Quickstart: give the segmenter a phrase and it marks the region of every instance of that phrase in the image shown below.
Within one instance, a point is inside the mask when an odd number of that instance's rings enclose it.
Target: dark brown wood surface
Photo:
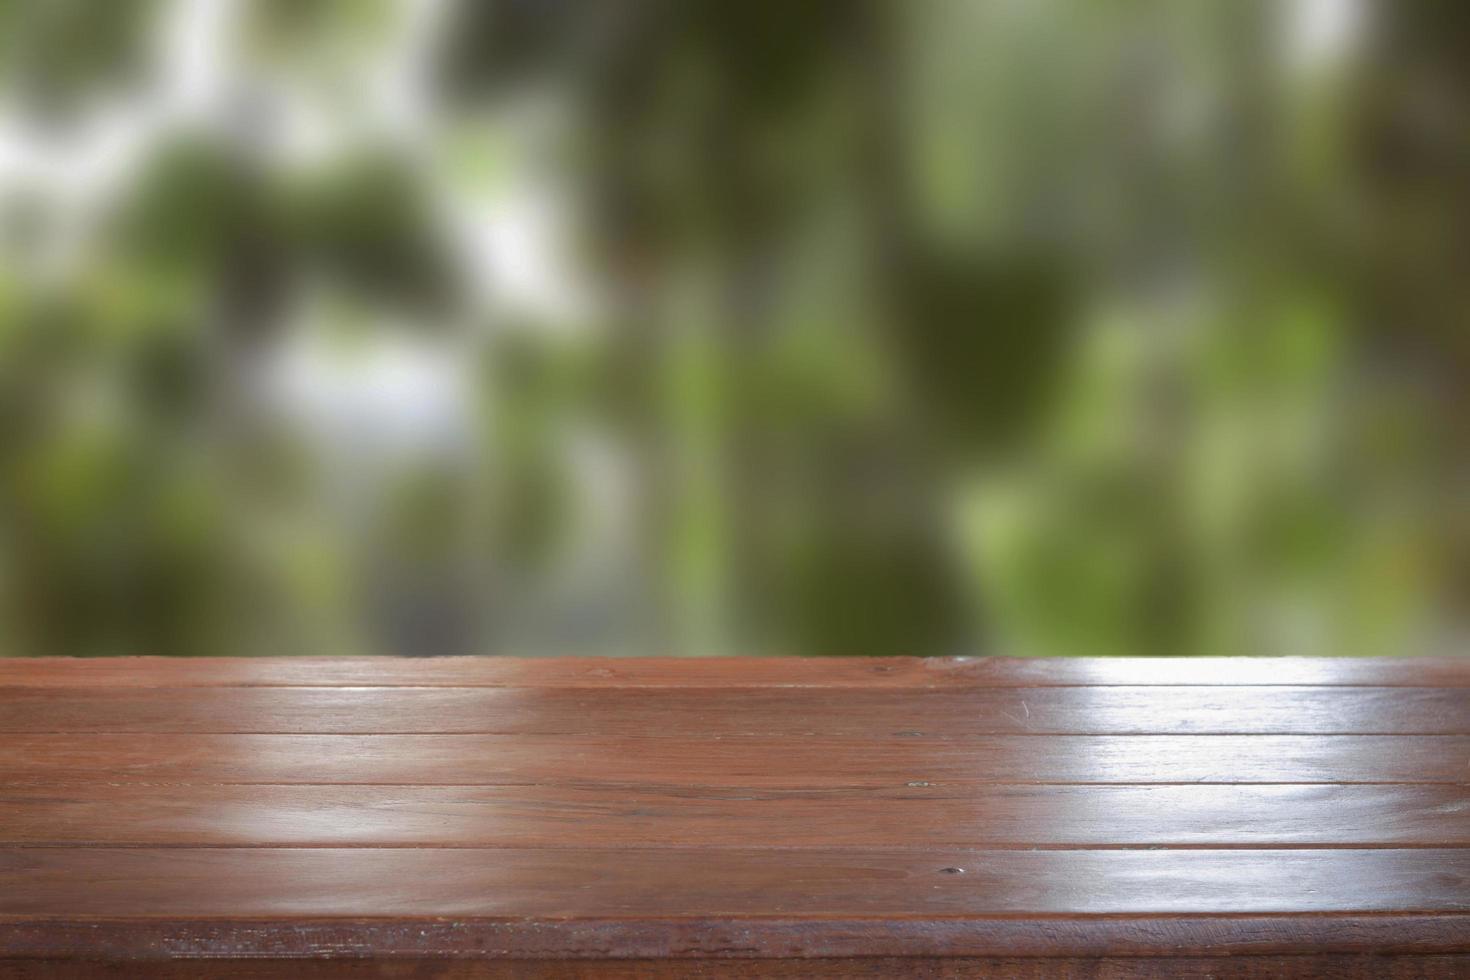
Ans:
[[[0,977],[492,977],[593,976],[1470,977],[1470,661],[1464,660],[591,660],[136,660],[0,660]]]
[[[1464,783],[1470,780],[1470,736],[1018,736],[947,738],[919,736],[742,736],[738,737],[435,735],[233,735],[49,733],[0,736],[0,783],[53,785],[112,781],[234,784],[563,785],[755,788],[825,788],[984,784]]]
[[[185,796],[162,793],[153,785],[9,786],[0,791],[0,823],[8,843],[27,846],[394,847],[474,848],[491,847],[575,848],[600,846],[738,848],[757,842],[772,848],[848,847],[907,848],[923,851],[939,845],[1014,849],[1080,848],[1424,847],[1470,847],[1470,785],[1002,785],[875,788],[857,794],[849,788],[723,791],[706,788],[529,786],[193,785]]]
[[[157,733],[504,734],[623,736],[822,735],[889,736],[1199,734],[1470,734],[1470,689],[1210,686],[846,691],[839,697],[813,697],[814,689],[742,690],[733,704],[729,688],[583,690],[330,687],[149,689],[87,692],[34,688],[9,693],[0,722],[0,733]]]

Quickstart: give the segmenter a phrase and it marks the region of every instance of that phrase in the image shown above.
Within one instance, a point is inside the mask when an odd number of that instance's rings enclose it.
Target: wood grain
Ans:
[[[549,689],[419,688],[160,689],[76,692],[62,688],[30,688],[7,693],[0,733],[70,732],[423,734],[428,733],[650,735],[783,735],[1230,734],[1470,734],[1470,689],[1378,688],[1107,687],[946,691],[848,691],[840,698],[813,698],[810,692],[730,689],[585,691]]]
[[[1452,977],[1470,972],[1470,661],[1462,659],[1317,661],[1260,659],[1063,661],[951,660],[175,660],[0,661],[0,977],[402,977],[579,976]]]
[[[748,737],[681,739],[642,737],[466,735],[302,735],[50,734],[0,737],[0,783],[58,785],[113,782],[270,784],[507,785],[542,783],[578,786],[644,786],[761,788],[900,787],[923,785],[1082,783],[1124,784],[1205,783],[1470,783],[1470,736],[1010,736],[951,739],[920,737]]]
[[[745,849],[492,848],[466,849],[0,848],[0,872],[11,885],[0,896],[0,916],[69,917],[136,915],[150,918],[227,916],[248,919],[288,916],[347,917],[681,917],[686,916],[947,917],[1350,913],[1361,912],[1470,912],[1470,849],[1069,850],[984,850],[936,846],[919,852],[853,848]]]
[[[883,689],[1192,685],[1273,686],[1470,687],[1464,656],[1331,659],[1256,656],[1206,658],[1015,658],[991,657],[911,658],[576,658],[452,657],[425,659],[381,658],[179,658],[153,657],[0,659],[0,688],[53,687],[116,689],[126,687],[394,686],[580,688],[686,688],[693,687]]]
[[[695,970],[706,960],[745,959],[762,961],[879,955],[909,957],[1136,957],[1375,954],[1389,956],[1465,954],[1466,915],[1457,912],[1397,913],[942,917],[872,917],[856,918],[768,915],[752,918],[685,916],[673,918],[406,917],[314,918],[299,914],[277,920],[230,917],[0,917],[0,947],[11,958],[77,959],[81,956],[139,962],[173,959],[293,957],[394,960],[441,958],[489,960],[511,958],[586,960],[672,958]]]
[[[413,847],[825,847],[837,846],[927,849],[936,845],[995,848],[1268,847],[1470,847],[1470,785],[1364,786],[1033,786],[765,791],[574,789],[552,787],[192,786],[185,793],[160,791],[156,786],[0,787],[0,845],[52,846]]]
[[[1205,978],[1212,980],[1276,980],[1281,977],[1310,976],[1318,980],[1463,980],[1470,968],[1470,956],[1445,955],[1397,956],[1377,954],[1342,954],[1338,955],[1146,957],[1100,959],[1093,957],[857,957],[834,959],[765,960],[705,959],[696,962],[675,959],[527,960],[323,960],[302,959],[175,961],[108,963],[45,960],[0,960],[0,980],[196,980],[206,969],[209,976],[226,980],[443,980],[588,980],[747,980],[774,977],[807,980],[869,980],[908,976],[937,980],[1115,980]]]

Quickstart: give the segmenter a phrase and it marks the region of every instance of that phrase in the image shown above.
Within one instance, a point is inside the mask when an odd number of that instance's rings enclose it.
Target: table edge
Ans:
[[[1470,953],[1470,911],[1426,913],[1328,913],[947,917],[914,919],[789,917],[525,918],[405,918],[201,919],[0,917],[0,948],[7,957],[143,960],[206,957],[306,957],[575,959],[580,958],[789,958],[873,956],[1123,956],[1215,954]]]

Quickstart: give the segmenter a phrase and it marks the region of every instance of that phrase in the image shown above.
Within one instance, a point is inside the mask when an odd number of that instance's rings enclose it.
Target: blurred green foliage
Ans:
[[[91,205],[78,184],[0,169],[0,654],[593,652],[879,654],[1338,654],[1423,652],[1460,636],[1470,594],[1470,521],[1466,501],[1470,365],[1465,229],[1470,227],[1470,20],[1457,2],[1145,2],[461,0],[427,21],[419,4],[339,0],[236,4],[200,63],[199,3],[0,1],[0,163],[130,112],[143,147]],[[516,299],[535,241],[495,236],[538,206],[572,229],[546,303]],[[354,395],[332,387],[377,350],[395,351]],[[168,35],[200,77],[165,70]],[[287,405],[277,376],[295,377],[304,409]]]

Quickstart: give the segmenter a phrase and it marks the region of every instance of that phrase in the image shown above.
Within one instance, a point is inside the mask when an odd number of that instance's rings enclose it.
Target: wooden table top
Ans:
[[[0,660],[0,976],[892,976],[1189,976],[1470,976],[1470,659],[1364,660],[641,659]]]

